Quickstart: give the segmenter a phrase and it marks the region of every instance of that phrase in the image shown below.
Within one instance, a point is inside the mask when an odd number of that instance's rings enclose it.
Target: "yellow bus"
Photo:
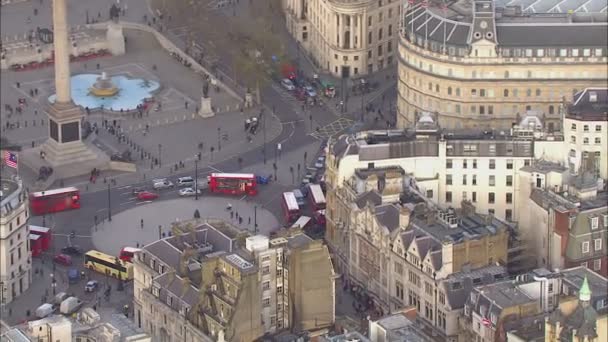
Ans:
[[[94,271],[124,280],[129,280],[133,279],[133,264],[121,260],[117,257],[113,256],[94,250],[90,250],[85,254],[84,261],[85,267]]]

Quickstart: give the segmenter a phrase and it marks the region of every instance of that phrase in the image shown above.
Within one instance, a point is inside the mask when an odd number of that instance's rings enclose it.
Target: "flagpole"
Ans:
[[[447,30],[447,5],[444,0],[443,5],[444,23],[444,27],[443,46],[443,53],[447,55],[446,50]]]

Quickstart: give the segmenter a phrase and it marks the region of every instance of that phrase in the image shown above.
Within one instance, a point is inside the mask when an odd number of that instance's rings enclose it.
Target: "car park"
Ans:
[[[178,178],[177,182],[178,186],[186,186],[190,187],[190,186],[194,185],[194,180],[192,177],[188,176],[186,177],[182,177]]]
[[[195,191],[193,188],[189,187],[188,188],[184,188],[179,190],[179,195],[182,196],[186,197],[187,196],[193,196],[198,192],[199,195],[203,192],[199,189],[198,188],[196,192]]]
[[[82,248],[78,246],[74,245],[70,245],[72,246],[66,246],[61,249],[61,253],[63,254],[70,255],[81,255],[83,252]]]
[[[165,180],[161,182],[157,182],[153,184],[154,189],[165,189],[173,187],[174,185],[171,181]]]
[[[93,292],[98,289],[98,281],[96,280],[91,280],[86,283],[85,288],[84,287],[85,292]]]
[[[148,191],[143,191],[145,192],[142,192],[137,195],[137,199],[140,200],[146,201],[149,200],[154,200],[158,198],[160,196],[156,193]]]
[[[71,266],[72,264],[72,259],[69,255],[63,254],[57,254],[53,259],[54,262],[61,265],[67,266]]]
[[[286,89],[290,91],[292,91],[296,89],[296,88],[292,81],[286,78],[281,80],[281,85]]]

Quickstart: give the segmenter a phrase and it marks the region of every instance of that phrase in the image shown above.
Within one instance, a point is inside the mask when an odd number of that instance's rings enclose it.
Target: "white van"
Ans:
[[[180,186],[189,187],[194,185],[194,180],[192,177],[186,176],[188,177],[182,177],[178,178],[177,182],[178,186]]]
[[[45,303],[38,307],[35,312],[36,316],[36,317],[41,319],[46,317],[52,314],[55,310],[54,306],[53,305],[49,303]]]

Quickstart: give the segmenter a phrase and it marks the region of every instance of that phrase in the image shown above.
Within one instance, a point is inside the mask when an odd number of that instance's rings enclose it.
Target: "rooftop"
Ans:
[[[562,173],[568,170],[567,168],[559,164],[550,161],[546,161],[541,159],[542,160],[536,160],[530,165],[523,167],[519,170],[531,173],[533,172],[538,173],[546,174],[552,172]]]
[[[576,294],[583,284],[583,280],[586,276],[590,288],[592,293],[592,302],[595,302],[599,299],[608,300],[608,279],[598,274],[583,266],[567,269],[561,271],[563,278],[563,283],[568,286],[569,291],[574,290]],[[602,308],[596,308],[598,311],[603,310],[603,312],[608,312],[608,307],[604,307]],[[566,293],[570,295],[575,293]]]
[[[6,215],[19,206],[25,199],[25,195],[21,180],[17,177],[13,176],[11,179],[7,178],[0,178],[0,206],[2,215]]]
[[[355,341],[360,342],[370,342],[370,340],[364,335],[356,331],[352,331],[354,332],[350,332],[343,334],[338,335],[321,337],[320,342],[351,342]]]
[[[604,47],[608,44],[607,6],[605,0],[498,0],[494,1],[476,0],[461,0],[451,1],[444,8],[441,1],[431,0],[427,9],[420,2],[406,9],[404,28],[409,35],[413,34],[428,38],[432,43],[428,45],[440,44],[455,47],[466,47],[482,37],[473,37],[472,31],[480,32],[495,30],[496,36],[492,35],[486,40],[495,41],[500,47],[545,47],[593,46]],[[477,26],[483,16],[489,25]],[[467,54],[466,50],[458,55]],[[534,30],[530,30],[529,26],[534,26]]]
[[[387,332],[386,336],[388,341],[395,342],[425,342],[433,340],[422,331],[415,321],[409,319],[405,313],[400,312],[385,316],[372,323],[377,325]]]
[[[590,121],[608,121],[608,88],[587,88],[575,94],[572,104],[568,105],[567,117],[579,120]]]
[[[431,211],[427,213],[421,214],[414,212],[414,217],[409,219],[415,228],[428,234],[436,241],[440,243],[449,242],[458,243],[465,240],[477,239],[485,235],[492,235],[496,234],[501,230],[510,228],[510,226],[492,216],[482,216],[476,213],[471,213],[466,215],[458,214],[454,209],[450,208],[447,210],[440,210],[436,212]]]
[[[469,297],[469,295],[475,286],[485,285],[504,280],[508,278],[507,270],[504,266],[490,265],[471,270],[467,270],[450,274],[446,279],[442,281],[441,285],[445,291],[448,302],[452,310],[461,309],[464,305]]]

